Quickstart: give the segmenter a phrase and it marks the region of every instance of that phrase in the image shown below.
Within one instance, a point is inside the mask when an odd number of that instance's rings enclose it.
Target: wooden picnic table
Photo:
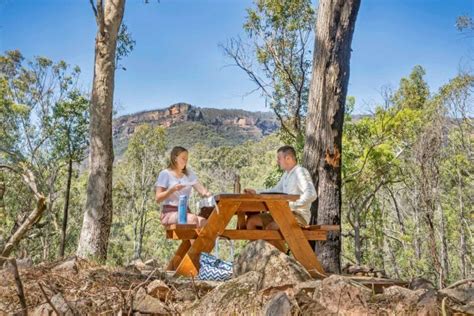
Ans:
[[[167,230],[167,238],[183,240],[168,266],[168,270],[175,270],[175,275],[198,276],[200,252],[211,252],[215,245],[216,237],[223,236],[230,239],[253,240],[278,240],[286,242],[295,259],[301,263],[312,276],[319,277],[326,275],[319,261],[308,240],[325,240],[328,230],[338,230],[340,226],[330,225],[316,225],[309,229],[304,230],[298,224],[289,207],[289,201],[295,201],[300,197],[297,195],[275,194],[222,194],[215,197],[217,203],[204,228],[198,229],[190,225],[174,225]],[[251,212],[261,212],[268,211],[278,225],[279,230],[247,230],[242,227],[245,220],[245,214]],[[236,229],[226,229],[229,223],[234,215],[238,215],[238,221]],[[190,239],[194,239],[192,245]]]

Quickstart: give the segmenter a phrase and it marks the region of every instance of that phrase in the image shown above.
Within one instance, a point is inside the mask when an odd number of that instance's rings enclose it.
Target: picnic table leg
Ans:
[[[313,277],[324,277],[325,273],[323,268],[300,227],[293,216],[288,216],[291,211],[287,202],[273,201],[268,201],[266,203],[273,218],[279,227],[281,232],[296,260],[300,262]]]
[[[279,250],[284,253],[286,253],[288,249],[285,244],[285,241],[283,240],[266,240],[266,241],[274,246]]]
[[[175,275],[193,276],[197,276],[199,269],[199,258],[201,252],[210,252],[214,248],[216,237],[224,232],[227,225],[232,217],[238,209],[241,203],[232,201],[224,201],[218,204],[218,212],[216,208],[211,214],[205,226],[201,230],[198,237],[193,243],[181,261],[176,270]]]
[[[172,271],[176,269],[178,267],[184,256],[191,246],[191,244],[190,240],[183,240],[178,248],[175,253],[175,254],[171,260],[170,260],[166,270],[168,271]]]
[[[246,227],[246,214],[242,212],[241,212],[237,214],[237,229],[245,229]]]

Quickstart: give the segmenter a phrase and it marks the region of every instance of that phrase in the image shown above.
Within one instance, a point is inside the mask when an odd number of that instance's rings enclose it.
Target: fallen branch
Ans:
[[[31,227],[39,220],[46,209],[46,198],[40,195],[37,201],[37,206],[30,214],[27,218],[15,232],[11,235],[1,251],[0,256],[0,266],[2,266],[6,259],[1,257],[9,257],[10,254]]]
[[[27,315],[27,305],[22,282],[19,274],[17,265],[16,260],[15,258],[11,258],[10,260],[9,258],[10,265],[11,264],[14,277],[17,290],[21,306],[22,306],[22,315]]]
[[[470,282],[474,283],[474,279],[463,279],[465,280],[460,280],[456,282],[445,288],[446,289],[448,289],[455,288],[466,283],[470,283]]]
[[[194,290],[197,297],[199,299],[201,298],[199,294],[199,292],[195,283],[194,276],[191,276],[192,286],[193,284],[193,290]]]
[[[58,316],[62,316],[64,314],[60,312],[59,312],[55,306],[51,301],[47,295],[41,283],[39,282],[38,284],[41,291],[48,304],[51,306],[54,311]]]

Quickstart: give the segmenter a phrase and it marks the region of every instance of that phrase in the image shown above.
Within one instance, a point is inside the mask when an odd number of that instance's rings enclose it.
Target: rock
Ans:
[[[74,273],[74,274],[78,273],[78,269],[76,261],[76,258],[73,258],[58,265],[53,268],[52,271],[59,272],[59,271],[66,272]]]
[[[31,258],[30,257],[26,257],[26,258],[17,259],[16,261],[18,269],[19,268],[29,268],[33,266],[33,262]]]
[[[137,269],[142,270],[147,268],[147,267],[144,262],[140,259],[136,259],[132,261],[128,266],[135,266]]]
[[[150,259],[146,261],[143,263],[147,266],[153,267],[154,268],[158,267],[158,262],[154,259]]]
[[[392,287],[385,288],[383,294],[377,295],[377,299],[381,300],[385,303],[382,309],[388,312],[396,314],[425,315],[438,315],[438,305],[436,292],[433,290],[419,289],[414,291],[409,289],[398,286],[390,286]]]
[[[457,282],[453,285],[439,291],[442,296],[446,296],[454,299],[464,304],[467,304],[474,301],[474,279],[471,280],[464,280]]]
[[[302,265],[295,260],[280,251],[272,245],[262,240],[248,243],[234,262],[233,271],[233,276],[237,277],[251,271],[256,271],[264,275],[258,288],[263,289],[269,287],[274,287],[289,284],[295,284],[313,279]]]
[[[435,288],[432,282],[424,278],[415,278],[411,280],[408,286],[409,289],[413,290],[424,289],[428,290],[432,289],[436,289]]]
[[[151,296],[147,294],[144,288],[140,288],[137,292],[134,299],[133,304],[133,310],[138,313],[158,315],[168,315],[173,312],[163,303],[158,299]]]
[[[321,286],[322,282],[321,280],[309,280],[311,281],[302,282],[297,284],[294,288],[295,295],[296,295],[301,292],[308,294],[311,298],[316,293],[314,292],[319,291],[319,290]]]
[[[474,279],[467,279],[459,281],[452,285],[446,288],[439,291],[439,293],[443,298],[447,298],[450,302],[450,306],[453,310],[469,314],[474,314]]]
[[[173,291],[173,301],[179,301],[192,302],[199,298],[204,296],[218,286],[222,284],[222,282],[212,281],[195,280],[193,283],[188,280],[176,279],[172,279],[169,284],[169,286],[177,291]]]
[[[257,271],[252,271],[222,283],[213,290],[208,293],[198,301],[187,309],[183,311],[183,315],[233,315],[248,314],[261,315],[263,303],[257,299],[258,289],[258,285],[263,275]]]
[[[170,289],[163,281],[159,280],[153,280],[147,287],[147,294],[155,298],[157,298],[161,300],[161,301],[165,301],[170,298],[171,294],[171,290]]]
[[[290,300],[285,292],[280,292],[277,294],[265,305],[263,313],[266,316],[290,316],[292,315],[291,311],[292,307]]]
[[[312,298],[318,302],[318,308],[324,308],[327,310],[327,314],[334,313],[340,315],[371,314],[368,303],[371,299],[372,293],[368,288],[345,277],[337,275],[331,275],[321,281],[321,285],[318,291],[315,292]]]
[[[307,316],[314,315],[330,315],[330,312],[317,301],[312,299],[310,294],[303,291],[301,291],[296,293],[295,298],[296,301],[298,306],[299,315],[303,315]]]
[[[437,292],[435,290],[431,289],[432,290],[428,290],[423,294],[422,294],[417,304],[417,314],[420,315],[424,315],[428,316],[433,315],[438,315],[439,311],[439,307],[438,309],[439,304]]]
[[[68,304],[62,295],[62,294],[59,293],[55,295],[50,299],[52,304],[57,310],[65,316],[72,316],[76,314],[76,313]],[[33,312],[33,316],[48,316],[54,314],[54,310],[53,309],[49,303],[44,303],[36,308]]]
[[[131,264],[130,264],[125,267],[124,268],[125,271],[129,273],[136,274],[141,274],[141,270],[138,269],[135,265]]]
[[[132,261],[125,268],[131,272],[137,273],[144,274],[148,275],[149,274],[156,269],[156,267],[149,265],[145,263],[140,259],[136,259]],[[149,262],[150,260],[146,261]]]
[[[349,274],[359,276],[375,277],[382,278],[386,278],[386,274],[384,270],[376,270],[375,268],[364,265],[362,266],[350,264],[346,264],[342,269],[343,274]]]

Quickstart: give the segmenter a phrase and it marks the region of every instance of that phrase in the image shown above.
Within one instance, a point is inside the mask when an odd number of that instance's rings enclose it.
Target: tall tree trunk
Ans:
[[[463,279],[466,279],[469,274],[467,267],[467,247],[466,238],[467,232],[466,232],[464,224],[466,220],[465,215],[463,199],[463,179],[461,175],[459,169],[457,172],[459,182],[458,185],[458,196],[460,212],[460,237],[461,259],[461,274]]]
[[[444,279],[449,282],[449,261],[448,246],[447,235],[446,237],[447,231],[447,227],[446,218],[440,202],[438,200],[438,208],[440,215],[440,222],[441,248],[441,252],[442,268],[444,272]]]
[[[421,238],[420,225],[416,224],[415,225],[415,231],[414,242],[415,254],[417,261],[421,260],[421,247],[422,249],[421,243],[422,245]],[[419,202],[417,202],[419,195],[415,187],[414,192],[415,206],[414,204],[413,209],[415,216],[415,223],[420,223],[419,206]]]
[[[65,195],[65,201],[63,214],[62,229],[61,243],[60,244],[59,255],[60,257],[64,257],[65,246],[68,217],[69,202],[70,196],[70,191],[72,175],[72,165],[73,163],[71,158],[69,158],[68,166],[67,183]]]
[[[90,171],[88,180],[87,195],[84,217],[77,253],[78,257],[106,260],[108,242],[112,218],[112,167],[113,163],[112,130],[112,115],[117,38],[124,12],[125,0],[109,0],[105,2],[105,9],[102,5],[102,1],[98,0],[96,11],[98,30],[96,38],[94,76],[90,112],[90,154],[89,161]]]
[[[355,256],[357,265],[361,265],[362,261],[362,251],[361,249],[362,245],[360,233],[360,215],[359,210],[355,209],[354,212],[355,212],[354,221],[354,242]]]
[[[312,208],[315,212],[313,216],[319,224],[341,224],[341,149],[344,112],[349,78],[349,66],[351,51],[351,43],[356,19],[360,4],[360,0],[321,0],[319,4],[316,26],[316,35],[313,62],[312,77],[309,96],[308,112],[303,164],[307,167],[317,188],[318,196],[317,205]],[[327,241],[316,244],[316,250],[324,268],[328,272],[340,273],[340,261],[341,243],[340,232],[329,234]]]
[[[0,169],[0,216],[0,220],[2,223],[6,222],[6,214],[5,203],[4,199],[6,187],[5,184],[5,178],[3,170]],[[4,243],[7,241],[2,238],[7,235],[6,234],[0,226],[0,249],[3,249]]]
[[[391,246],[390,241],[391,240],[388,240],[386,241],[388,246],[387,247],[390,257],[393,267],[394,272],[397,278],[400,279],[400,273],[399,271],[397,259],[394,252],[394,247]]]
[[[134,249],[133,260],[140,259],[141,255],[141,249],[139,231],[139,223],[137,219],[134,224]]]

